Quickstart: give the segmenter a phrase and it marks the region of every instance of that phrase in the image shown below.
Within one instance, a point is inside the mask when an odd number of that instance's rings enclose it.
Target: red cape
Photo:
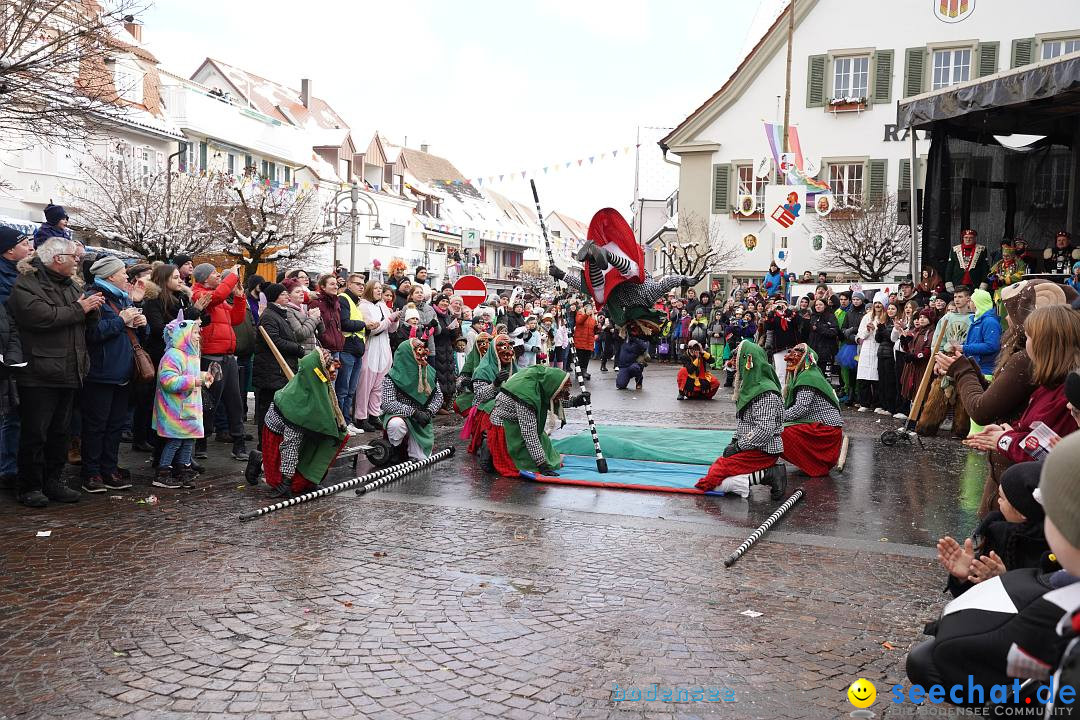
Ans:
[[[587,238],[601,248],[610,245],[617,247],[620,251],[637,264],[638,271],[636,275],[628,278],[620,273],[615,267],[611,266],[605,271],[604,300],[597,303],[597,310],[601,308],[615,287],[624,282],[630,281],[639,283],[645,280],[643,249],[638,243],[631,228],[621,213],[611,208],[603,208],[592,217],[588,230]],[[585,260],[585,282],[591,296],[595,297],[588,271],[589,259]]]

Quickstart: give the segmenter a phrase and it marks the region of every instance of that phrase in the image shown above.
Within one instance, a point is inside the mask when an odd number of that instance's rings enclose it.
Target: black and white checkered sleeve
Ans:
[[[382,413],[393,416],[410,417],[415,411],[413,407],[399,400],[396,386],[395,386],[390,378],[386,377],[383,382],[381,390]]]
[[[297,466],[304,434],[301,429],[285,420],[278,412],[272,403],[266,414],[266,425],[271,431],[280,433],[283,437],[279,450],[280,456],[280,469],[283,479],[290,480],[295,472]]]
[[[481,380],[474,379],[473,383],[474,405],[477,406],[492,399],[496,396],[498,389],[493,383]]]
[[[784,412],[783,403],[778,393],[766,392],[756,398],[739,413],[737,431],[739,448],[743,450],[757,449],[769,454],[779,454],[783,452],[782,434]]]

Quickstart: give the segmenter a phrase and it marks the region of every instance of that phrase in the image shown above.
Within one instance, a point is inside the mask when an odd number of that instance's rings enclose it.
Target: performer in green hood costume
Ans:
[[[472,375],[473,407],[469,412],[460,436],[462,440],[469,438],[468,452],[477,454],[484,445],[484,437],[491,425],[490,414],[495,404],[495,398],[503,382],[509,379],[516,370],[514,341],[504,332],[495,336],[488,351],[479,362]]]
[[[428,363],[428,348],[424,341],[414,338],[401,343],[395,352],[392,367],[382,386],[382,419],[387,438],[402,458],[425,459],[431,455],[434,439],[432,416],[442,407],[443,395],[436,380],[436,372]]]
[[[474,403],[473,375],[477,367],[487,352],[491,341],[491,336],[485,332],[481,332],[476,335],[473,347],[468,354],[460,371],[457,383],[457,395],[455,399],[455,407],[458,413],[464,416],[468,414]]]
[[[491,426],[487,433],[487,443],[495,471],[507,477],[518,477],[522,470],[557,477],[556,469],[562,466],[561,456],[552,445],[546,429],[549,419],[554,421],[562,417],[562,401],[569,398],[570,376],[560,369],[539,365],[520,370],[502,385],[491,414]],[[585,404],[589,398],[588,393],[583,393],[567,403],[571,408]]]
[[[818,364],[816,353],[804,343],[799,343],[785,355],[788,377],[785,403],[782,457],[812,477],[826,476],[839,459],[843,441],[842,421],[838,399],[834,390]]]
[[[731,443],[711,466],[707,476],[697,482],[696,487],[706,491],[718,489],[748,498],[751,485],[760,484],[771,487],[771,497],[775,500],[782,498],[786,485],[786,469],[778,460],[783,451],[782,431],[784,409],[779,380],[772,363],[760,346],[748,339],[739,344],[736,362],[735,397],[738,425]]]
[[[249,482],[257,482],[258,466],[261,462],[267,483],[284,494],[308,492],[320,483],[348,438],[345,421],[337,403],[334,385],[339,364],[327,350],[317,348],[300,360],[297,371],[284,387],[276,392],[266,415],[262,432],[262,453],[252,451],[245,474]]]

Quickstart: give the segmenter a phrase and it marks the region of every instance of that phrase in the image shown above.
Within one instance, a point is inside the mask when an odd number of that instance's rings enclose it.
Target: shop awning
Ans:
[[[1053,59],[987,76],[961,84],[911,97],[898,103],[897,122],[901,128],[929,129],[944,124],[952,136],[984,137],[992,135],[1008,135],[1016,133],[1047,136],[1050,142],[1071,146],[1075,135],[1077,118],[1080,114],[1080,51]]]

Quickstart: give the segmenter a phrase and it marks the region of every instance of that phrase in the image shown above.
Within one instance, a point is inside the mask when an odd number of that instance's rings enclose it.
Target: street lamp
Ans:
[[[382,230],[379,220],[379,213],[377,205],[374,200],[367,192],[360,190],[358,183],[353,182],[348,189],[339,190],[332,199],[332,205],[335,217],[339,211],[341,202],[347,197],[350,203],[349,215],[350,219],[350,271],[355,270],[355,249],[357,238],[357,220],[360,215],[374,216],[375,220],[374,226],[366,236],[373,240],[386,238],[390,236]],[[338,263],[338,245],[336,237],[334,242],[333,263],[335,268]],[[356,205],[362,199],[369,208],[369,212],[359,212]]]

